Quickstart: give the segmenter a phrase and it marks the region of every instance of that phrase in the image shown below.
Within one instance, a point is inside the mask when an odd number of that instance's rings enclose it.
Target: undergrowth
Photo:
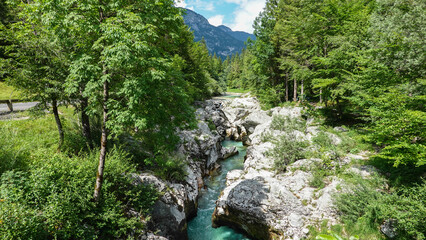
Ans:
[[[149,210],[158,197],[158,193],[150,186],[135,185],[131,173],[138,172],[134,157],[117,145],[119,141],[111,141],[110,151],[107,156],[101,200],[96,205],[92,200],[95,179],[99,155],[97,148],[90,150],[80,132],[72,109],[61,108],[61,117],[65,132],[65,141],[60,151],[57,150],[58,135],[54,119],[51,114],[40,114],[36,116],[29,114],[30,119],[9,121],[0,121],[0,180],[0,239],[122,239],[131,236],[138,237],[142,232],[144,228],[142,219],[149,218]],[[136,214],[129,215],[130,210]]]
[[[183,182],[187,174],[185,167],[187,163],[185,156],[167,153],[163,153],[151,158],[145,159],[145,163],[148,169],[152,170],[155,175],[163,179],[175,182]]]
[[[384,184],[373,183],[364,179],[351,186],[349,191],[336,197],[336,205],[341,214],[341,218],[347,227],[349,231],[358,233],[365,236],[376,233],[378,228],[384,221],[392,219],[396,221],[396,230],[398,234],[397,239],[416,239],[425,240],[426,228],[424,224],[426,221],[426,181],[416,184],[412,187],[401,188],[397,190],[389,192],[382,188]]]
[[[306,122],[295,118],[286,117],[278,115],[273,117],[271,124],[271,129],[276,130],[282,131],[285,133],[275,138],[271,133],[262,135],[262,141],[264,142],[268,141],[273,143],[274,147],[265,154],[271,157],[274,159],[274,168],[278,171],[285,171],[287,165],[288,165],[299,159],[305,158],[306,153],[306,149],[309,145],[307,141],[302,140],[298,139],[296,131],[303,132],[306,130]]]

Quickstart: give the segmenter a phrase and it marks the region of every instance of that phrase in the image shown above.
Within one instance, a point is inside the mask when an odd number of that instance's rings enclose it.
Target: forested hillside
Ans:
[[[265,8],[254,24],[257,41],[250,43],[241,55],[235,55],[225,62],[225,74],[228,86],[235,88],[248,89],[255,93],[266,108],[293,103],[317,108],[316,113],[320,113],[327,118],[326,123],[332,125],[345,124],[362,130],[365,135],[365,141],[373,145],[377,151],[370,159],[371,163],[380,169],[391,182],[389,192],[401,196],[397,206],[365,189],[359,189],[353,203],[344,212],[353,217],[346,218],[348,226],[358,226],[359,231],[367,230],[367,224],[380,223],[390,217],[399,221],[398,229],[408,234],[408,238],[425,239],[426,229],[417,224],[426,221],[424,217],[424,193],[426,168],[426,111],[426,83],[425,78],[426,64],[426,40],[424,27],[426,23],[426,3],[422,1],[367,0],[363,1],[309,1],[268,0]]]

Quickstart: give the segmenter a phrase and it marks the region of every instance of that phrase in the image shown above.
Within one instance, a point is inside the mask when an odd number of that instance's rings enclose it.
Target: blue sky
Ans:
[[[190,9],[202,15],[208,19],[211,24],[216,26],[223,25],[230,27],[233,31],[243,31],[251,33],[253,32],[252,23],[265,6],[265,0],[175,0],[177,6]]]

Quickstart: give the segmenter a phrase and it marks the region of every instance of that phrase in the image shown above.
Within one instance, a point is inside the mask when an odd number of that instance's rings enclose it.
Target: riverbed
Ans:
[[[190,240],[250,240],[250,239],[228,227],[212,228],[212,215],[215,208],[215,203],[226,184],[226,176],[229,171],[236,169],[243,169],[244,159],[246,152],[246,147],[240,142],[226,140],[222,142],[222,147],[230,147],[234,146],[238,148],[239,154],[229,158],[221,162],[221,169],[211,176],[204,180],[206,188],[201,190],[200,197],[198,201],[198,205],[197,216],[188,223],[188,236]]]

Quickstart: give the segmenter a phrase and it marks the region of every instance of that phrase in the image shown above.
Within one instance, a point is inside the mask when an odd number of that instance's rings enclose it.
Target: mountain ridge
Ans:
[[[186,13],[183,15],[185,24],[190,28],[194,35],[194,41],[200,41],[204,38],[205,41],[210,54],[215,54],[223,59],[224,59],[228,56],[230,56],[235,53],[240,53],[245,46],[245,42],[248,38],[255,39],[255,36],[252,34],[240,31],[232,31],[229,27],[222,25],[216,27],[210,24],[206,18],[199,14],[193,11],[188,9],[184,9]]]

